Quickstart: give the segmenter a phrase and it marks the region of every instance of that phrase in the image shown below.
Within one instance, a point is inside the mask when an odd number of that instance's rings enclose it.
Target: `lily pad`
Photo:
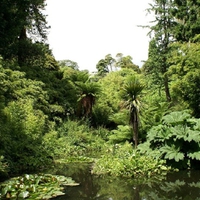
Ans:
[[[19,199],[28,199],[26,198],[35,199],[48,199],[56,197],[62,195],[64,195],[62,186],[75,186],[80,185],[77,183],[70,177],[61,176],[48,174],[28,174],[19,177],[15,177],[4,182],[0,185],[0,197],[6,199],[10,198],[15,199],[21,198]]]

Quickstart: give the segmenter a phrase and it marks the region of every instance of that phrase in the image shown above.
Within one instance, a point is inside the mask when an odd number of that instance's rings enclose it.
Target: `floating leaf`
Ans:
[[[32,199],[47,199],[58,196],[65,194],[61,191],[64,189],[60,186],[63,185],[73,186],[78,185],[72,178],[63,176],[53,175],[49,174],[31,175],[26,174],[26,175],[20,177],[16,177],[2,183],[0,189],[0,193],[1,197],[5,198],[22,198],[24,199],[28,197]]]

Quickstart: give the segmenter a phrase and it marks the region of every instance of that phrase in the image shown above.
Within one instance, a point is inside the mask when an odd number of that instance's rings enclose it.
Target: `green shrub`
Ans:
[[[166,160],[168,165],[177,168],[181,169],[192,168],[199,168],[200,160],[200,119],[192,118],[190,114],[185,111],[180,112],[173,112],[167,115],[162,118],[162,124],[152,127],[147,136],[147,142],[138,146],[138,150],[143,153],[145,152],[149,155],[154,155],[154,157],[159,157]]]
[[[130,141],[132,138],[133,133],[132,132],[132,128],[131,130],[130,126],[126,125],[122,126],[124,125],[118,125],[117,130],[113,130],[111,131],[112,135],[109,136],[109,141],[112,143],[123,143],[127,141]]]
[[[46,150],[43,144],[43,136],[46,130],[46,116],[39,110],[33,109],[33,100],[23,100],[21,99],[16,101],[10,102],[6,108],[5,106],[4,113],[4,124],[1,122],[0,126],[3,128],[0,131],[1,139],[0,137],[1,144],[0,151],[2,155],[6,156],[6,161],[7,161],[12,172],[20,172],[24,170],[32,170],[40,167],[46,165],[49,160],[47,159],[48,155]]]
[[[0,178],[2,174],[2,176],[5,175],[6,175],[9,169],[8,165],[7,164],[6,162],[5,164],[4,157],[2,156],[0,156]]]
[[[112,134],[111,131],[110,131],[107,129],[101,126],[100,126],[97,128],[92,130],[93,134],[99,137],[105,141],[108,141],[109,140],[109,136]]]
[[[53,152],[56,159],[58,159],[62,158],[70,160],[75,158],[79,160],[80,157],[81,161],[85,156],[84,160],[87,157],[92,158],[97,156],[102,153],[101,152],[105,142],[102,138],[102,134],[106,134],[105,130],[103,128],[98,130],[94,130],[87,125],[86,123],[79,121],[75,121],[67,120],[69,121],[65,121],[58,129],[57,132],[54,131],[50,133],[46,134],[44,138],[46,146]]]
[[[109,116],[112,112],[111,108],[107,105],[105,104],[104,106],[101,102],[101,104],[98,104],[98,100],[97,102],[94,106],[93,108],[91,122],[92,126],[96,127],[103,126],[108,126],[110,122],[109,120]]]
[[[163,160],[155,159],[149,156],[145,156],[138,153],[134,150],[131,144],[127,143],[123,144],[125,145],[114,145],[112,149],[108,149],[107,153],[103,155],[100,159],[96,160],[96,161],[93,167],[92,173],[98,175],[107,174],[115,176],[132,177],[147,177],[145,178],[152,177],[152,176],[165,174],[170,168],[165,167],[165,163]]]

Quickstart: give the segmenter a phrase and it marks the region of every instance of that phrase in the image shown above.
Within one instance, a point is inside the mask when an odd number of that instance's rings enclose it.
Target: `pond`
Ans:
[[[57,200],[181,200],[195,200],[200,199],[200,171],[182,171],[168,174],[161,180],[147,180],[124,178],[111,178],[110,176],[98,177],[91,174],[91,165],[82,163],[73,163],[69,164],[61,164],[48,172],[59,175],[71,176],[76,182],[80,183],[80,186],[70,187],[65,187],[65,191],[64,191],[66,195],[55,198],[53,199]]]

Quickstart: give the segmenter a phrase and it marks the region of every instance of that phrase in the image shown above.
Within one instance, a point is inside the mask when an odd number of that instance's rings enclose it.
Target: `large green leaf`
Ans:
[[[166,145],[166,146],[160,148],[160,150],[164,155],[165,153],[165,157],[164,157],[165,159],[174,160],[177,162],[181,160],[184,160],[184,154],[178,150],[180,149],[174,146],[175,145],[171,146]]]
[[[199,131],[189,130],[188,133],[188,140],[189,142],[193,140],[193,141],[198,142],[200,142],[200,132]]]
[[[168,139],[172,136],[170,129],[168,129],[164,126],[163,125],[159,125],[154,127],[148,132],[148,140],[153,142],[153,143],[157,141],[162,142],[166,141]]]
[[[196,125],[195,123],[194,129],[200,131],[200,119],[195,119]]]
[[[196,160],[200,160],[200,151],[196,152],[190,153],[187,154],[189,158],[196,159]]]
[[[177,125],[179,126],[171,127],[169,128],[171,132],[175,138],[175,140],[180,139],[184,139],[185,141],[189,141],[188,137],[188,133],[190,129],[189,127],[185,127],[181,125]]]
[[[200,142],[200,133],[199,131],[191,130],[191,127],[187,127],[180,125],[174,127],[170,127],[170,131],[174,134],[172,135],[175,136],[175,140],[174,138],[175,141],[179,139],[184,139],[184,141],[186,141],[191,142],[192,140],[196,142]]]
[[[190,114],[186,112],[179,111],[177,112],[173,112],[168,115],[167,115],[162,118],[164,123],[173,125],[184,124],[185,124],[186,120],[190,118],[191,116]]]

